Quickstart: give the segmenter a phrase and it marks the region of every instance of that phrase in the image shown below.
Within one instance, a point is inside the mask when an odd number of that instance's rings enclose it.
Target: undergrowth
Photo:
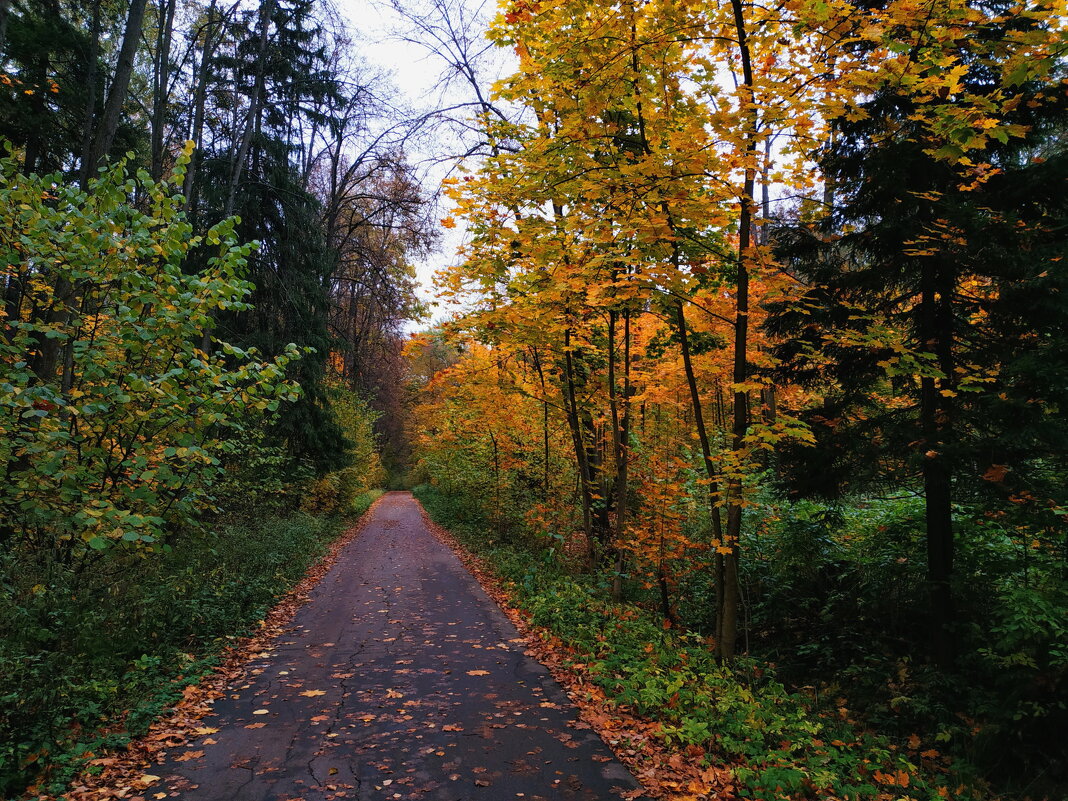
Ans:
[[[640,606],[609,603],[605,589],[586,576],[564,572],[551,549],[518,542],[487,539],[484,523],[475,513],[426,484],[413,491],[433,519],[450,530],[467,547],[487,560],[500,579],[510,588],[518,605],[531,614],[533,623],[548,630],[568,647],[614,703],[628,706],[642,716],[660,722],[662,739],[683,746],[701,746],[711,760],[732,765],[741,797],[770,801],[780,799],[971,799],[983,796],[964,787],[947,788],[950,782],[937,755],[866,729],[844,702],[840,705],[819,705],[806,695],[786,690],[769,665],[742,658],[729,668],[716,663],[705,639],[700,634],[665,627],[657,615]]]
[[[144,733],[159,714],[181,697],[184,688],[212,670],[227,646],[251,631],[284,592],[296,584],[350,521],[365,512],[380,492],[357,495],[343,514],[315,515],[301,512],[284,516],[246,519],[183,537],[162,554],[112,552],[81,577],[43,558],[29,559],[10,552],[0,557],[0,796],[17,797],[29,783],[37,781],[40,789],[59,794],[95,753],[124,746],[132,738]]]

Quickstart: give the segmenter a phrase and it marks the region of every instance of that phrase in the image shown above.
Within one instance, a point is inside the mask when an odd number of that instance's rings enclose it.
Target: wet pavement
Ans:
[[[203,724],[205,734],[151,770],[163,778],[144,797],[248,801],[347,799],[357,800],[492,801],[607,801],[639,787],[598,736],[578,720],[577,711],[543,666],[526,656],[517,631],[450,550],[429,532],[410,493],[388,493],[376,504],[362,533],[347,547],[285,631],[254,663],[252,683],[232,687]]]

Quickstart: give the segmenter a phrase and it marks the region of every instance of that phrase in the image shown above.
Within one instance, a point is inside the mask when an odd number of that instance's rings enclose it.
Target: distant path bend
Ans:
[[[164,778],[145,797],[161,792],[190,801],[390,800],[481,801],[609,801],[639,786],[596,734],[578,722],[576,710],[543,666],[524,655],[517,631],[450,550],[429,533],[411,493],[394,492],[381,498],[360,536],[350,543],[284,632],[253,667],[254,679],[218,700],[204,727],[219,730],[169,754],[165,763],[150,770]]]

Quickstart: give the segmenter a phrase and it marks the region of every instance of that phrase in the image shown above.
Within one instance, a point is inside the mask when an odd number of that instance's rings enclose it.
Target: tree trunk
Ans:
[[[153,89],[154,93],[151,126],[151,175],[156,182],[162,178],[165,137],[164,130],[170,79],[170,53],[172,41],[172,33],[176,4],[176,0],[160,0],[156,52],[154,62]]]
[[[609,312],[609,391],[613,431],[613,444],[615,467],[614,497],[612,503],[616,516],[612,547],[615,555],[615,568],[612,584],[612,598],[617,601],[622,598],[622,575],[625,559],[625,553],[621,546],[626,534],[629,485],[630,371],[630,310],[623,310],[623,357],[624,386],[621,399],[616,385],[615,354],[616,323],[618,314],[615,310]]]
[[[209,68],[214,37],[216,1],[212,0],[208,9],[200,58],[200,67],[195,89],[192,128],[189,134],[195,148],[188,166],[183,184],[186,212],[195,211],[196,205],[194,194],[197,188],[196,179],[197,166],[199,162],[202,145],[207,90],[211,72]]]
[[[140,40],[147,0],[131,0],[129,8],[122,42],[120,48],[114,76],[111,83],[101,119],[95,128],[93,142],[83,167],[83,186],[93,177],[110,150],[121,118],[122,109],[127,97],[129,85],[132,75],[137,48]]]
[[[0,0],[0,58],[4,53],[4,48],[6,41],[6,33],[8,21],[10,14],[11,0]]]
[[[567,418],[572,437],[579,480],[584,532],[587,542],[587,548],[591,566],[596,563],[596,545],[593,533],[592,485],[589,466],[587,460],[587,454],[579,418],[575,388],[573,356],[571,350],[570,329],[565,329],[564,337],[565,370],[564,383],[564,395],[567,408]]]
[[[921,274],[920,347],[933,349],[944,377],[939,379],[928,376],[921,378],[920,407],[923,455],[922,467],[925,501],[928,600],[930,612],[930,651],[933,661],[941,667],[950,667],[954,659],[953,623],[955,615],[951,584],[954,554],[954,538],[952,516],[952,472],[945,452],[951,432],[951,417],[941,390],[950,390],[953,378],[951,302],[953,287],[941,286],[936,265],[925,259]]]
[[[542,422],[543,456],[542,497],[543,502],[548,502],[550,487],[550,466],[549,409],[548,394],[544,372],[537,348],[533,346],[532,351],[533,362],[538,374],[542,397]]]
[[[85,112],[83,120],[84,124],[79,179],[82,186],[86,185],[91,174],[90,161],[92,154],[94,122],[97,112],[97,95],[99,76],[101,17],[101,0],[93,0],[91,16],[89,48],[87,60],[87,79]]]
[[[4,289],[4,337],[9,344],[14,342],[17,332],[14,322],[19,320],[22,300],[22,272],[16,273],[17,268],[13,266],[8,273]]]
[[[731,0],[743,75],[743,84],[747,89],[750,108],[745,135],[745,175],[739,206],[739,244],[736,287],[734,335],[734,352],[732,380],[735,385],[733,401],[732,447],[739,456],[744,451],[749,415],[748,392],[743,388],[749,377],[747,353],[748,345],[749,284],[748,263],[753,242],[752,226],[757,154],[754,81],[750,54],[741,0]],[[734,658],[738,624],[740,540],[743,505],[743,482],[737,470],[727,486],[728,502],[727,527],[723,571],[723,598],[719,656],[726,662]]]
[[[491,429],[488,433],[492,446],[494,474],[494,528],[497,538],[500,539],[502,535],[501,491],[500,482],[500,461],[498,445],[496,438]]]
[[[257,128],[265,92],[265,59],[269,38],[270,16],[274,6],[274,0],[261,0],[258,28],[259,44],[256,65],[256,72],[253,93],[249,100],[249,106],[240,143],[233,162],[227,195],[224,217],[232,216],[237,193],[254,132]]]
[[[725,597],[724,588],[724,553],[725,543],[720,508],[719,475],[712,457],[710,442],[705,421],[695,374],[689,342],[683,301],[676,303],[676,323],[684,369],[691,400],[695,426],[699,439],[708,489],[707,499],[712,531],[712,544],[715,554],[716,604],[715,615],[716,625],[715,632],[717,653],[722,636],[723,606]],[[678,260],[677,247],[672,259]]]

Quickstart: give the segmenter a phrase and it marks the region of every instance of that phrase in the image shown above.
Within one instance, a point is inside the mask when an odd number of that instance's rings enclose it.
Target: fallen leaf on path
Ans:
[[[260,722],[249,724],[243,727],[249,729],[257,729],[265,727],[267,723]]]
[[[258,709],[260,710],[256,710],[251,714],[256,715],[264,715],[269,713],[269,709]]]
[[[474,676],[480,676],[489,675],[489,671],[485,670],[471,670],[467,671],[467,675]]]
[[[187,751],[174,759],[177,763],[199,758],[204,756],[204,750],[199,750],[197,751]]]
[[[305,697],[315,697],[322,696],[326,694],[326,692],[321,690],[307,690],[299,693],[300,696]]]

